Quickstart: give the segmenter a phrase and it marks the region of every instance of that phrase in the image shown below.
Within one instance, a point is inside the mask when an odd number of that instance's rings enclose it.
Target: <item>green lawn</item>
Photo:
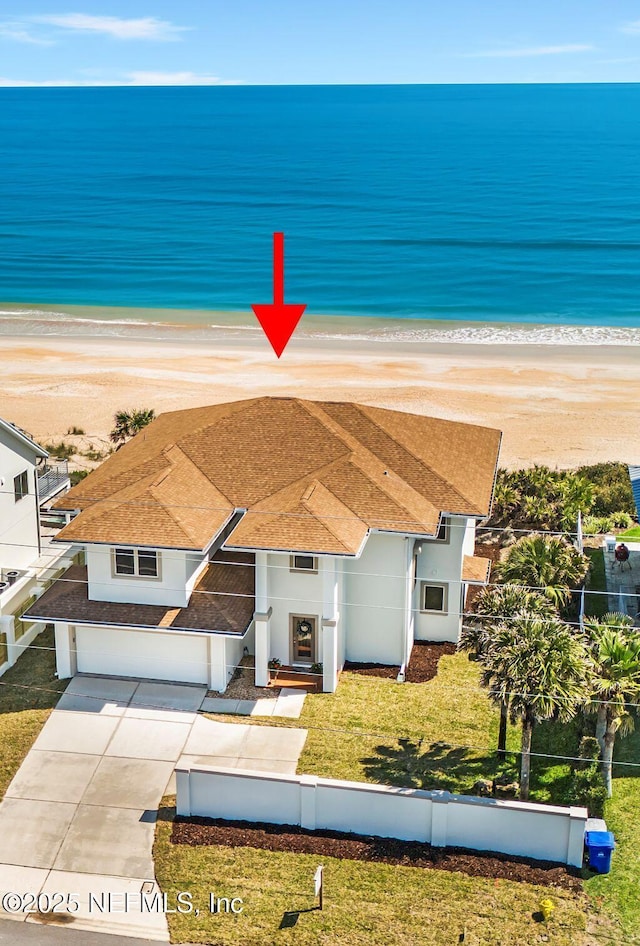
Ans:
[[[498,713],[479,686],[479,667],[463,653],[441,657],[437,678],[423,684],[399,684],[393,680],[343,672],[336,694],[315,694],[307,697],[298,725],[308,728],[309,733],[298,767],[300,772],[334,778],[464,791],[470,791],[477,778],[493,777],[501,771],[493,751],[497,742]],[[516,749],[519,737],[512,731],[510,745]]]
[[[638,884],[640,876],[640,763],[640,725],[638,730],[623,739],[617,738],[615,758],[618,762],[630,762],[638,764],[637,768],[622,766],[614,767],[613,796],[605,805],[605,817],[609,829],[614,832],[617,848],[613,855],[612,868],[610,875],[595,876],[586,882],[585,888],[595,904],[601,906],[602,914],[615,920],[623,931],[619,942],[633,946],[640,943],[640,898],[638,894]]]
[[[194,889],[195,878],[205,876],[226,890],[232,877],[254,906],[242,917],[169,918],[173,941],[243,944],[281,942],[328,943],[333,939],[346,944],[389,942],[457,943],[466,923],[469,941],[477,944],[584,943],[593,946],[640,946],[640,899],[635,894],[640,868],[640,777],[640,769],[617,768],[613,795],[605,814],[618,842],[611,875],[593,877],[585,870],[585,899],[563,894],[554,923],[544,930],[530,919],[542,894],[531,885],[489,881],[443,872],[324,860],[335,878],[336,902],[327,916],[302,913],[293,933],[277,929],[283,913],[305,905],[301,875],[310,877],[316,861],[308,856],[210,847],[190,849],[170,845],[168,824],[160,824],[157,841],[157,875],[164,890]],[[300,720],[251,718],[252,725],[304,726],[309,731],[297,771],[331,777],[470,792],[477,777],[491,778],[501,771],[494,755],[499,715],[478,685],[479,667],[464,654],[441,657],[437,678],[425,684],[409,684],[343,672],[336,694],[308,695]],[[549,722],[534,728],[532,770],[531,801],[569,804],[570,763],[543,755],[574,756],[581,736],[579,721],[565,725]],[[640,761],[640,733],[619,741],[615,754],[618,761]],[[519,728],[509,726],[508,746],[513,752],[505,769],[516,775],[518,763]],[[406,916],[404,891],[413,894],[422,891]],[[246,723],[246,717],[223,717],[227,720]],[[590,932],[583,938],[586,922]]]
[[[596,592],[606,592],[604,553],[602,548],[585,548],[585,554],[589,557],[591,565],[587,585],[587,592],[585,598],[585,610],[587,615],[593,617],[602,617],[608,610],[608,599],[606,594],[589,594],[589,591]]]
[[[178,891],[190,891],[201,916],[168,915],[172,942],[214,943],[218,946],[268,946],[272,944],[364,946],[387,946],[392,942],[407,946],[440,946],[462,942],[482,946],[527,946],[542,942],[556,946],[590,946],[594,942],[585,935],[586,915],[582,898],[566,892],[502,880],[474,878],[458,873],[325,858],[325,904],[322,912],[313,909],[313,874],[320,860],[312,855],[218,846],[193,847],[170,844],[172,811],[165,810],[157,828],[154,856],[158,881],[172,903]],[[237,916],[208,913],[209,891],[219,896],[243,898],[243,912]],[[557,911],[545,927],[535,920],[541,898],[552,896]]]
[[[622,533],[617,536],[617,541],[640,541],[640,524],[629,529]]]
[[[14,666],[0,678],[0,797],[2,797],[14,775],[69,681],[58,681],[55,676],[54,630],[45,630],[23,654]]]

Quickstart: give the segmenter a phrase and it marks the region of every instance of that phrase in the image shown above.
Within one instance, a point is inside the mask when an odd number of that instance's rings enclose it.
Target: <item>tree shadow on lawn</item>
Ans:
[[[401,737],[395,745],[382,744],[375,747],[375,755],[361,759],[367,778],[376,782],[428,790],[447,790],[460,793],[471,793],[475,782],[479,779],[491,780],[502,775],[514,776],[516,770],[509,758],[504,762],[498,759],[495,752],[485,752],[463,747],[451,746],[444,742],[428,743]]]

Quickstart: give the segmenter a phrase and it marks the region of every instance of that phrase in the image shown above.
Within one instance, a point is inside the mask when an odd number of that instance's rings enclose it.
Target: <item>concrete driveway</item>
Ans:
[[[207,691],[202,687],[85,676],[73,678],[14,778],[0,806],[0,893],[77,894],[81,907],[66,927],[117,932],[168,941],[166,918],[162,912],[146,908],[140,897],[142,887],[152,900],[155,887],[152,849],[158,805],[163,795],[174,792],[174,768],[177,760],[218,763],[226,766],[294,772],[306,737],[306,730],[218,723],[197,714]],[[33,921],[35,916],[19,912],[12,918]]]

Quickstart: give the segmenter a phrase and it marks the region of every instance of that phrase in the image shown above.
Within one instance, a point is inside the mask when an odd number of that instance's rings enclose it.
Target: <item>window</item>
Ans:
[[[26,496],[29,492],[28,483],[28,471],[25,471],[14,477],[14,492],[15,502],[17,502]]]
[[[290,571],[304,571],[317,572],[318,568],[316,558],[312,556],[302,555],[292,555],[290,558]]]
[[[133,550],[121,549],[115,549],[115,573],[118,575],[134,576],[136,571],[135,566],[135,554]]]
[[[159,578],[159,556],[157,551],[116,548],[113,553],[113,572],[114,576],[127,577]]]
[[[147,577],[158,578],[158,564],[157,553],[154,551],[138,551],[138,574],[142,577]]]
[[[426,612],[447,613],[448,586],[444,584],[422,582],[421,595],[421,610]]]

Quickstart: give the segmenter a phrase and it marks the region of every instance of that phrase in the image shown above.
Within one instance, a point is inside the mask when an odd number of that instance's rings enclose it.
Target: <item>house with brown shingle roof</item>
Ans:
[[[54,623],[59,676],[85,672],[199,683],[222,692],[244,654],[254,654],[257,686],[268,684],[270,659],[300,670],[321,663],[324,690],[334,691],[344,660],[405,666],[415,640],[457,641],[468,585],[487,581],[489,562],[474,556],[475,525],[490,512],[501,436],[498,430],[352,403],[262,397],[161,415],[55,504],[73,516],[57,540],[84,547],[86,565],[73,567],[32,605],[24,620]]]

